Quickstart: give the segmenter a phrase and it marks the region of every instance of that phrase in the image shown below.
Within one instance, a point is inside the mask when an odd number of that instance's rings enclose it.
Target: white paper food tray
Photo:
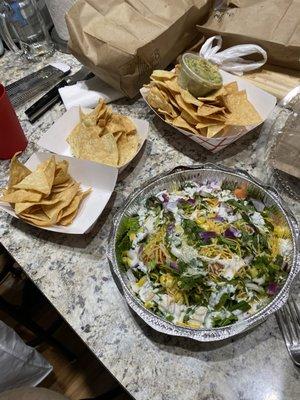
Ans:
[[[92,192],[82,201],[76,217],[70,225],[66,226],[61,226],[57,225],[49,227],[38,227],[38,228],[51,231],[72,234],[82,234],[88,231],[101,214],[110,198],[116,183],[118,172],[117,168],[112,167],[89,161],[81,160],[71,157],[55,155],[56,161],[66,160],[69,164],[69,175],[78,182],[84,191],[92,187]],[[30,170],[34,170],[37,166],[52,155],[47,152],[36,152],[29,158],[25,164]],[[10,205],[11,204],[0,202],[0,209],[19,219]],[[26,220],[22,222],[28,223]]]
[[[276,98],[272,95],[257,87],[246,80],[224,71],[220,70],[223,79],[223,83],[226,84],[236,80],[239,90],[246,90],[248,99],[252,104],[260,115],[262,119],[262,123],[265,121],[276,105]],[[232,127],[232,130],[225,135],[220,137],[216,137],[208,138],[199,134],[199,136],[185,130],[169,124],[172,127],[190,138],[202,146],[214,153],[223,149],[246,134],[261,124],[245,127]],[[149,90],[148,88],[142,88],[140,91],[143,98],[150,108],[166,123],[167,123],[149,104],[146,99],[147,94]]]
[[[67,138],[74,128],[80,121],[80,107],[72,107],[57,120],[50,128],[40,139],[37,144],[47,150],[54,152],[54,153],[72,157],[74,157],[72,153],[69,145],[66,140]],[[121,171],[134,159],[141,149],[144,143],[148,136],[149,127],[149,123],[145,120],[130,117],[136,127],[139,140],[139,145],[137,153],[124,166],[117,168]],[[83,112],[87,113],[92,111],[91,109],[87,109],[83,108]]]

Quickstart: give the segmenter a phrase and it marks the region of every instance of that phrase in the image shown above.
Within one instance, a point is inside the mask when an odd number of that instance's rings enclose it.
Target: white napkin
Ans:
[[[63,102],[67,110],[74,106],[80,106],[90,108],[94,108],[97,104],[100,99],[104,99],[108,103],[121,98],[124,97],[124,94],[116,90],[103,81],[99,77],[94,77],[85,81],[80,81],[73,85],[63,87],[59,89],[59,92]]]

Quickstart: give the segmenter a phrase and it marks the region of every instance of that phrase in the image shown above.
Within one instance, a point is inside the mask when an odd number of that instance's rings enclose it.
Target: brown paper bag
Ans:
[[[229,8],[224,14],[212,15],[206,23],[198,28],[205,36],[209,37],[218,34],[222,35],[224,47],[229,47],[237,44],[252,43],[258,44],[266,50],[268,55],[268,63],[279,65],[300,70],[300,0],[232,0],[230,6],[238,6],[238,8]]]
[[[169,64],[186,48],[197,38],[196,24],[203,22],[203,18],[208,15],[212,5],[212,0],[88,0],[78,0],[65,16],[70,36],[69,47],[72,54],[98,76],[113,87],[120,90],[130,97],[134,97],[144,83],[148,81],[152,70],[156,68],[164,68]]]

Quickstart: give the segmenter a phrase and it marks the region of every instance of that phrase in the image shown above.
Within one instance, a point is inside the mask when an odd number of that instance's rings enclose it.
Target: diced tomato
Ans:
[[[234,191],[235,196],[240,199],[245,199],[247,196],[247,183],[242,184],[239,188],[238,186]]]

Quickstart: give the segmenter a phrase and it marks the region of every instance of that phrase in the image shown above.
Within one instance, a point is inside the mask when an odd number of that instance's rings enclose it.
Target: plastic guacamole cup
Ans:
[[[189,91],[193,96],[197,97],[204,96],[211,92],[220,88],[223,84],[222,77],[217,66],[195,54],[190,53],[186,53],[182,55],[181,64],[181,69],[180,73],[178,77],[178,82],[181,87]]]

